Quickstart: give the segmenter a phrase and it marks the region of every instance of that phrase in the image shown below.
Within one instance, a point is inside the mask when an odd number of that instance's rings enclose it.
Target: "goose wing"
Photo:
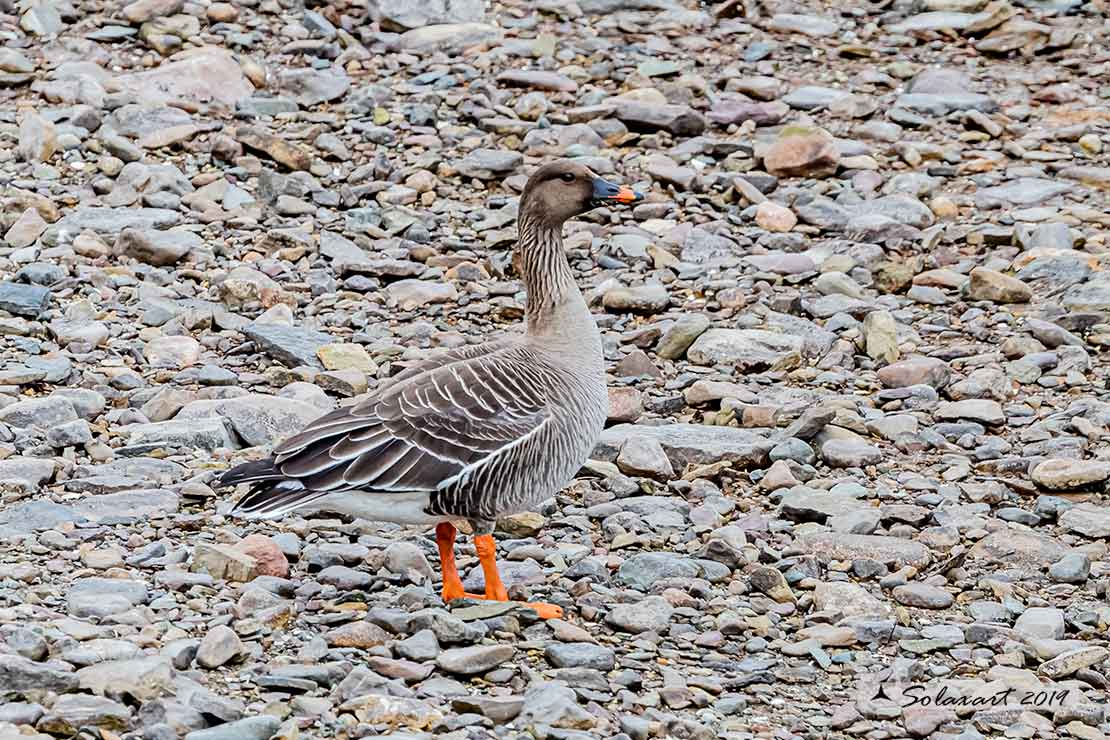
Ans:
[[[328,413],[277,447],[267,467],[235,480],[230,470],[224,483],[254,483],[253,490],[236,505],[236,513],[270,517],[301,506],[330,493],[355,490],[376,493],[431,491],[444,486],[465,473],[487,463],[536,434],[551,418],[535,365],[521,351],[511,355],[496,353],[460,360],[417,374],[358,404]]]

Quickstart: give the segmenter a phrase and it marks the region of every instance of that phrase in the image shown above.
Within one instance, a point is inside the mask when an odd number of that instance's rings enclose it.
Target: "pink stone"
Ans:
[[[289,575],[289,564],[285,555],[274,541],[265,535],[253,534],[244,538],[236,545],[236,549],[255,558],[258,564],[258,574],[284,578]]]

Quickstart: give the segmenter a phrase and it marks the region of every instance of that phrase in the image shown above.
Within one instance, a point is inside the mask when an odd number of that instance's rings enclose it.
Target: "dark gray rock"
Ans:
[[[19,316],[23,316],[34,319],[48,309],[51,299],[50,289],[41,286],[10,282],[0,282],[0,310]]]
[[[262,351],[274,359],[291,367],[301,366],[322,367],[316,354],[319,348],[328,344],[335,343],[336,339],[328,334],[306,328],[255,322],[243,328],[244,336],[256,343]]]

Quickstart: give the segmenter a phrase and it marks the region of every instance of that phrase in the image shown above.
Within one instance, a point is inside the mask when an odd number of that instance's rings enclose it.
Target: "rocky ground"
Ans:
[[[1104,738],[1107,716],[1110,433],[1110,214],[1110,9],[1103,0],[887,0],[862,4],[691,0],[369,0],[303,6],[296,0],[0,1],[0,336],[0,738],[452,738],[1051,737]],[[594,213],[566,228],[572,264],[596,309],[610,363],[611,425],[578,481],[539,511],[501,522],[500,555],[513,595],[563,604],[566,620],[543,623],[516,607],[440,602],[432,533],[318,514],[262,524],[233,520],[209,483],[227,464],[256,456],[308,420],[371,389],[429,350],[484,340],[520,321],[524,295],[511,263],[516,197],[531,166],[563,155],[649,194],[634,210]],[[459,554],[471,590],[481,586],[472,547]]]

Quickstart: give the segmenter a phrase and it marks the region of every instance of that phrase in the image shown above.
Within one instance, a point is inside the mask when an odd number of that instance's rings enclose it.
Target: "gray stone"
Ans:
[[[960,401],[940,403],[935,412],[936,418],[946,420],[956,420],[963,419],[976,421],[989,425],[999,425],[1005,423],[1005,416],[1001,406],[997,401],[980,399],[972,399]]]
[[[302,428],[321,415],[320,409],[313,404],[289,398],[259,394],[249,394],[224,400],[198,400],[187,405],[175,416],[175,421],[203,420],[217,417],[225,419],[237,435],[249,446],[273,444]]]
[[[412,3],[405,0],[377,0],[372,6],[380,17],[382,27],[388,30],[401,32],[438,24],[478,23],[484,19],[485,4],[480,0],[429,0],[419,3]]]
[[[978,190],[975,195],[976,205],[980,207],[1003,207],[1013,205],[1031,205],[1041,203],[1052,198],[1072,191],[1074,186],[1053,180],[1033,178],[1019,178],[1001,185]]]
[[[274,359],[291,367],[301,366],[322,367],[317,356],[317,351],[322,347],[336,341],[332,335],[305,328],[276,324],[255,322],[243,328],[243,332],[246,337],[257,344],[261,350]]]
[[[202,246],[204,242],[198,234],[185,229],[173,229],[162,231],[154,229],[127,228],[120,232],[115,245],[115,253],[131,257],[145,263],[157,266],[175,265],[192,250]]]
[[[134,424],[120,428],[120,432],[127,435],[127,445],[136,449],[154,450],[160,447],[196,449],[211,451],[222,448],[233,449],[238,448],[222,419],[198,419],[186,421],[171,420],[162,422],[143,424]]]
[[[4,423],[16,428],[48,429],[57,425],[77,420],[78,416],[71,401],[65,398],[56,396],[51,396],[44,398],[34,398],[19,402],[0,409],[0,422]]]
[[[830,439],[819,445],[819,451],[822,458],[830,467],[839,468],[862,467],[868,465],[875,465],[882,461],[884,453],[878,448],[861,440],[847,439]]]
[[[271,715],[260,715],[222,724],[208,729],[192,731],[185,735],[185,740],[268,740],[276,734],[282,723],[281,718]]]
[[[1053,680],[1061,679],[1071,675],[1080,670],[1097,665],[1110,656],[1110,650],[1100,646],[1089,646],[1067,651],[1043,663],[1038,670],[1040,674]]]
[[[119,613],[135,606],[147,603],[150,598],[146,584],[141,581],[123,579],[90,577],[76,580],[72,582],[66,594],[68,610],[71,615],[77,617],[101,617]]]
[[[143,702],[162,696],[169,690],[173,677],[173,671],[168,659],[160,656],[126,660],[107,661],[80,669],[77,673],[81,689],[97,695],[120,700]]]
[[[350,79],[342,72],[323,72],[309,68],[284,69],[278,74],[277,85],[278,89],[292,98],[302,107],[311,107],[325,102],[334,101],[344,97],[350,88]]]
[[[131,711],[128,707],[118,702],[101,697],[82,695],[63,695],[58,698],[51,707],[49,712],[39,722],[38,729],[57,735],[73,735],[84,728],[95,727],[111,731],[123,731],[129,729],[132,723]]]
[[[889,564],[899,563],[920,568],[929,563],[931,559],[929,549],[921,543],[896,537],[822,532],[800,534],[797,539],[797,545],[807,552],[839,560],[848,560],[869,559]]]
[[[656,353],[660,358],[674,360],[681,359],[686,353],[691,344],[710,327],[710,319],[703,314],[694,313],[681,315],[662,336],[656,348]]]
[[[17,316],[23,316],[33,319],[37,318],[50,306],[51,294],[49,289],[41,286],[9,282],[0,282],[0,309]]]
[[[479,179],[496,179],[517,169],[523,164],[523,157],[520,153],[493,149],[476,149],[468,153],[457,165],[459,172],[468,177]]]
[[[663,552],[644,552],[635,555],[625,560],[619,568],[618,577],[624,584],[642,591],[649,591],[658,580],[669,578],[696,578],[700,573],[701,569],[695,561],[688,557],[676,554]]]
[[[456,54],[468,48],[484,44],[496,44],[502,39],[502,31],[494,26],[481,23],[449,23],[432,25],[410,30],[401,35],[399,42],[402,49],[417,54],[431,54],[439,52],[449,54]]]
[[[764,370],[788,370],[801,365],[804,342],[797,336],[755,329],[709,329],[695,340],[686,353],[691,362],[703,365],[732,365],[740,372],[758,372]]]
[[[762,467],[773,442],[753,431],[731,427],[712,427],[695,424],[676,424],[657,426],[638,424],[619,424],[604,431],[593,454],[596,458],[609,461],[614,461],[627,440],[634,436],[656,439],[667,455],[674,470],[683,472],[688,464],[705,464],[726,460],[741,468]]]
[[[177,211],[160,208],[134,208],[128,207],[118,208],[96,207],[89,206],[76,209],[51,226],[43,235],[43,241],[50,245],[71,243],[76,236],[84,231],[89,230],[105,237],[116,237],[125,230],[131,228],[146,231],[157,229],[164,229],[177,225],[181,219]]]
[[[510,645],[482,645],[478,646],[455,648],[443,651],[436,657],[436,664],[439,668],[452,674],[465,675],[474,675],[483,674],[512,659],[517,651]]]
[[[1082,503],[1063,512],[1059,517],[1059,524],[1067,530],[1093,539],[1110,537],[1110,506],[1100,506],[1093,503]]]
[[[908,606],[929,609],[946,609],[954,603],[954,596],[949,592],[941,588],[920,583],[910,583],[894,588],[892,594],[898,603]]]
[[[1031,472],[1031,478],[1039,486],[1050,491],[1072,491],[1094,486],[1100,486],[1110,478],[1110,463],[1094,460],[1078,460],[1067,458],[1045,460],[1037,464]]]
[[[1081,552],[1074,552],[1066,555],[1049,567],[1048,574],[1050,579],[1059,583],[1071,583],[1080,584],[1085,582],[1090,574],[1091,564],[1086,554]]]
[[[895,104],[897,107],[932,116],[945,116],[955,111],[975,110],[984,113],[990,113],[996,111],[999,107],[997,102],[987,95],[975,93],[949,93],[945,94],[907,93],[898,97]]]
[[[674,477],[674,470],[667,455],[659,441],[653,437],[630,436],[625,440],[615,461],[619,469],[627,475],[649,477],[665,480]]]
[[[243,652],[243,645],[237,634],[227,626],[217,625],[208,631],[200,643],[196,655],[196,663],[203,668],[212,669],[220,667],[240,656]]]
[[[619,604],[612,607],[606,617],[606,622],[617,629],[635,634],[646,632],[654,632],[661,633],[669,627],[674,609],[662,596],[648,596],[640,601],[628,604]]]
[[[1063,639],[1065,632],[1065,616],[1062,610],[1049,607],[1030,607],[1021,614],[1016,621],[1014,627],[1015,632],[1028,638],[1056,640]]]
[[[814,592],[814,607],[818,610],[838,613],[843,617],[878,616],[885,617],[892,613],[892,609],[886,602],[875,597],[858,584],[843,582],[820,582]]]
[[[598,722],[597,718],[579,705],[575,691],[564,684],[544,681],[537,681],[531,685],[525,694],[523,704],[515,723],[522,728],[538,727],[559,728],[574,730],[590,729]],[[596,2],[599,0],[584,0],[584,2]]]
[[[706,121],[700,113],[685,105],[655,104],[629,100],[617,99],[612,101],[615,116],[631,130],[649,132],[663,130],[677,136],[697,136],[705,131]]]
[[[615,654],[613,650],[596,644],[584,642],[580,643],[558,643],[549,645],[545,650],[545,657],[549,663],[557,668],[587,668],[604,671],[612,670],[615,665]]]
[[[20,656],[0,654],[0,697],[28,691],[53,691],[61,693],[75,691],[78,687],[78,677],[72,673],[59,670],[54,666],[39,664]]]

